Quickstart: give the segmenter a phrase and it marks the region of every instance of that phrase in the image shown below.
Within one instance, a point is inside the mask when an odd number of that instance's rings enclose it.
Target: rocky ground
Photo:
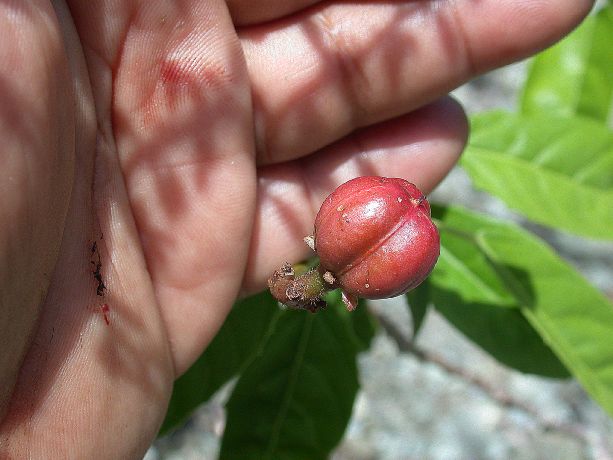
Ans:
[[[344,438],[333,456],[333,460],[468,459],[505,459],[540,460],[613,459],[613,421],[572,381],[557,381],[523,375],[503,367],[459,334],[435,313],[429,313],[416,344],[425,351],[421,357],[400,351],[397,341],[382,332],[376,338],[370,351],[360,357],[359,363],[362,388],[356,401],[352,418]],[[169,437],[157,441],[147,454],[146,460],[215,459],[224,424],[223,393],[195,413],[185,428]],[[525,76],[525,64],[519,64],[485,75],[454,92],[470,113],[496,108],[514,109],[517,91]],[[592,243],[539,228],[539,232],[598,287],[613,297],[613,244]],[[461,170],[455,170],[433,195],[433,201],[460,203],[479,203],[479,209],[498,216],[520,220],[498,201],[484,196],[473,190]],[[405,307],[397,301],[378,302],[374,307],[386,313],[395,323],[408,325],[410,321]],[[409,335],[408,327],[400,333]]]

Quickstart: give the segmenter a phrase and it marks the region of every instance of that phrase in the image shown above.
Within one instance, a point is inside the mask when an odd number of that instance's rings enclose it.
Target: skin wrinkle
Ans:
[[[350,115],[349,126],[362,126],[361,120],[366,119],[366,115],[370,112],[364,104],[359,94],[369,94],[370,83],[366,72],[360,63],[360,59],[351,52],[347,44],[343,33],[338,32],[341,26],[337,25],[332,17],[330,17],[330,10],[323,8],[314,16],[314,21],[328,39],[328,43],[333,45],[326,51],[332,51],[337,70],[342,79],[346,84],[342,86],[346,93],[346,100],[350,102],[348,105],[352,108]]]
[[[452,8],[448,15],[454,25],[455,35],[453,36],[459,38],[460,45],[459,49],[463,51],[461,61],[465,63],[465,72],[461,79],[463,79],[471,75],[478,75],[480,72],[479,68],[476,63],[472,49],[471,42],[468,38],[463,22],[460,18],[458,12],[460,8],[458,4],[459,0],[444,0],[447,6]],[[442,9],[442,5],[438,5],[435,2],[433,9]]]

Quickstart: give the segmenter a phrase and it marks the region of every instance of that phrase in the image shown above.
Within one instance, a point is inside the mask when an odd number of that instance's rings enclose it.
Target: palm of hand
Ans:
[[[234,1],[128,2],[31,2],[0,6],[0,19],[15,39],[0,44],[6,67],[0,75],[0,132],[5,140],[5,197],[0,211],[13,219],[1,229],[3,278],[1,330],[7,352],[0,366],[8,390],[17,377],[14,395],[0,394],[0,412],[7,412],[0,430],[0,457],[52,451],[84,458],[95,457],[105,445],[105,456],[121,458],[143,454],[161,421],[174,377],[185,370],[213,337],[241,287],[245,293],[258,288],[275,266],[306,254],[299,241],[310,231],[316,206],[332,187],[359,174],[404,176],[428,191],[448,172],[461,150],[466,132],[462,111],[450,101],[439,102],[407,115],[403,114],[434,100],[474,73],[529,53],[569,28],[585,12],[588,2],[569,2],[565,9],[556,2],[540,2],[544,14],[552,15],[548,30],[533,30],[518,39],[512,33],[495,48],[481,40],[497,33],[485,23],[468,25],[470,13],[434,7],[428,2],[400,4],[322,5],[288,18],[257,25],[260,20],[278,17],[313,1],[272,2],[270,9],[256,9],[253,2]],[[358,126],[361,132],[344,137]]]

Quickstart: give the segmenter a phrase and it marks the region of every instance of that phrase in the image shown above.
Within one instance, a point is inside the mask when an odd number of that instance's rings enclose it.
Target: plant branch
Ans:
[[[542,416],[538,410],[527,403],[519,400],[485,379],[468,371],[468,370],[449,361],[442,356],[420,348],[414,341],[405,336],[402,330],[390,319],[373,308],[369,306],[370,313],[374,316],[385,332],[397,345],[399,351],[410,354],[423,363],[433,364],[442,369],[451,375],[455,376],[477,388],[485,395],[497,404],[506,408],[518,410],[530,416],[540,427],[544,431],[550,431],[564,433],[570,435],[584,443],[590,445],[594,443],[594,434],[578,423],[560,422],[548,419]],[[596,440],[600,445],[602,451],[607,450],[602,440]],[[606,453],[608,459],[613,459],[613,452]]]

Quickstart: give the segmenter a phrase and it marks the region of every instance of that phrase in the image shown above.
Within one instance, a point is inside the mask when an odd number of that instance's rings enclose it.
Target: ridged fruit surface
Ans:
[[[370,176],[353,179],[338,187],[323,203],[316,218],[314,236],[315,250],[320,260],[321,268],[332,273],[338,286],[347,294],[370,299],[388,298],[401,294],[419,285],[431,272],[438,258],[440,251],[439,233],[430,216],[430,206],[425,197],[415,185],[402,179]]]

